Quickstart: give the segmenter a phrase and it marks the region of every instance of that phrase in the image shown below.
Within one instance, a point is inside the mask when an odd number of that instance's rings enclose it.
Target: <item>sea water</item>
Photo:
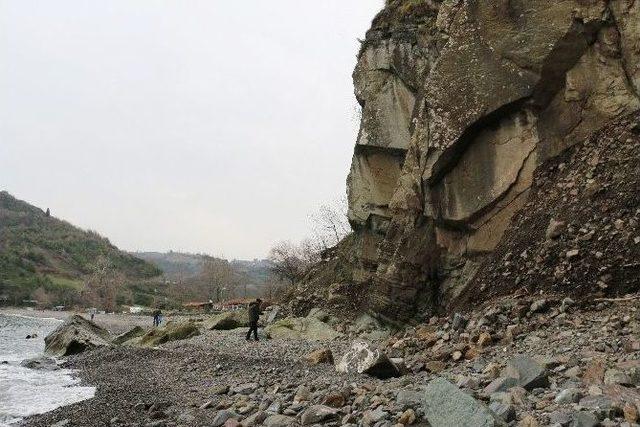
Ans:
[[[56,319],[36,318],[0,314],[0,427],[13,426],[24,417],[49,411],[61,406],[73,403],[93,397],[95,392],[95,387],[80,386],[80,381],[71,370],[63,369],[51,371],[25,368],[20,366],[21,361],[42,355],[44,348],[44,337],[58,326],[62,322]],[[26,339],[27,335],[37,334],[37,338]]]

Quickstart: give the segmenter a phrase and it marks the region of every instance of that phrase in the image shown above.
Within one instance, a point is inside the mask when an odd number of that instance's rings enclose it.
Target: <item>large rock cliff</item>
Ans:
[[[614,119],[640,109],[640,0],[442,0],[390,0],[374,21],[362,45],[354,75],[355,93],[362,107],[362,120],[348,180],[349,218],[358,238],[357,253],[361,261],[355,280],[370,283],[372,309],[387,318],[406,319],[418,308],[433,309],[455,299],[475,276],[484,257],[496,248],[515,213],[526,204],[536,167],[579,142]]]

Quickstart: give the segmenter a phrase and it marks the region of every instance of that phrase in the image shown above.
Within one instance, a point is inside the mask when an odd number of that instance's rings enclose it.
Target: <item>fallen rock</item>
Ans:
[[[146,333],[143,328],[139,326],[135,326],[135,327],[128,331],[115,337],[112,342],[116,345],[121,345],[128,341],[132,340],[136,338],[140,337]]]
[[[582,380],[585,384],[589,385],[594,384],[600,384],[603,382],[606,369],[605,365],[603,361],[599,359],[595,359],[590,361],[586,367],[582,376]]]
[[[575,403],[579,401],[583,396],[582,392],[580,390],[573,388],[567,388],[558,393],[554,400],[555,403],[563,404],[564,403]]]
[[[396,397],[396,401],[401,407],[406,409],[411,408],[416,409],[422,405],[423,397],[423,392],[408,390],[403,390],[399,391]]]
[[[414,410],[410,408],[406,410],[405,410],[398,419],[398,423],[404,425],[409,425],[413,424],[416,420],[416,415]]]
[[[519,427],[539,427],[539,424],[535,417],[529,414],[525,414],[527,415],[523,416],[519,423],[516,425]]]
[[[368,410],[363,413],[362,421],[363,425],[368,426],[373,426],[389,417],[388,411],[384,411],[380,406],[374,410]]]
[[[533,302],[530,307],[529,310],[530,313],[536,313],[543,312],[548,308],[548,304],[547,300],[543,299],[541,299]]]
[[[61,356],[66,356],[79,353],[93,348],[106,346],[110,346],[110,337],[108,331],[98,326],[92,322],[78,315],[74,315],[65,320],[63,324],[58,327],[45,338],[45,353],[50,355]]]
[[[309,390],[309,388],[304,385],[300,385],[297,389],[295,393],[293,401],[297,403],[310,400],[311,396],[311,390]]]
[[[251,427],[261,425],[267,417],[269,415],[263,411],[259,411],[254,414],[246,418],[242,421],[242,425],[245,427]]]
[[[599,425],[599,421],[593,414],[586,412],[577,412],[572,415],[571,427],[595,427]]]
[[[239,416],[235,412],[228,410],[220,410],[222,411],[218,411],[211,422],[211,424],[215,427],[219,427],[224,425],[227,421],[227,420],[235,418],[236,420]]]
[[[490,403],[489,408],[497,417],[504,421],[508,423],[516,419],[516,411],[513,405],[507,403],[497,402],[495,401]]]
[[[248,310],[237,310],[235,311],[228,311],[214,316],[204,322],[203,327],[208,330],[230,330],[243,327],[248,327],[249,323]]]
[[[459,313],[455,313],[452,321],[451,326],[453,330],[460,330],[465,328],[469,320],[466,317]]]
[[[500,392],[504,392],[513,387],[519,386],[520,384],[518,378],[506,377],[499,377],[492,381],[484,388],[483,393],[488,396],[489,395]]]
[[[429,361],[425,364],[425,368],[428,372],[436,374],[441,372],[446,369],[446,363],[443,362],[438,360],[432,360],[434,361]]]
[[[306,355],[304,358],[306,362],[312,365],[317,365],[322,363],[326,363],[333,364],[334,360],[333,355],[330,349],[325,347],[314,351]]]
[[[315,405],[310,407],[302,414],[301,421],[302,425],[308,425],[322,423],[333,420],[338,419],[339,417],[337,410],[333,408],[323,405]]]
[[[383,352],[364,341],[354,341],[350,349],[342,358],[336,366],[336,371],[344,373],[364,373],[382,379],[397,377],[401,375],[397,368]]]
[[[436,378],[429,383],[426,388],[423,397],[423,410],[426,419],[432,427],[470,426],[479,427],[492,427],[498,425],[491,412],[487,407],[443,378]]]
[[[330,407],[335,408],[340,408],[346,405],[346,400],[344,395],[340,393],[331,393],[324,397],[323,404]]]
[[[229,391],[230,387],[227,385],[217,385],[213,387],[210,390],[212,394],[217,395],[227,394]]]
[[[264,420],[263,425],[267,427],[289,427],[295,424],[295,418],[290,416],[276,414],[268,417]]]
[[[532,358],[527,356],[519,356],[509,360],[505,369],[502,373],[504,377],[517,379],[517,385],[518,385],[528,390],[539,387],[548,387],[548,377],[546,369],[542,365]]]
[[[232,392],[236,394],[246,395],[250,394],[256,390],[259,386],[259,384],[255,382],[250,382],[252,383],[245,383],[237,385],[233,387]]]
[[[51,371],[60,369],[58,365],[54,359],[44,356],[39,356],[31,359],[23,360],[20,364],[20,366],[32,369]]]
[[[558,221],[552,218],[550,221],[545,233],[546,239],[555,239],[559,237],[564,231],[566,227],[566,223],[563,221]]]
[[[181,340],[190,338],[194,336],[201,335],[196,325],[191,322],[168,322],[165,327],[161,328],[152,329],[140,338],[140,345],[151,347],[159,345],[167,342]]]
[[[286,318],[277,321],[265,328],[265,333],[269,338],[278,339],[296,339],[319,340],[332,340],[343,335],[331,327],[331,326],[315,318]]]
[[[486,332],[482,332],[479,337],[477,341],[477,345],[481,347],[485,347],[491,344],[492,340],[492,338],[490,334]]]
[[[623,372],[617,369],[607,369],[604,375],[604,384],[609,385],[615,384],[626,385],[633,385],[634,382],[630,376]]]

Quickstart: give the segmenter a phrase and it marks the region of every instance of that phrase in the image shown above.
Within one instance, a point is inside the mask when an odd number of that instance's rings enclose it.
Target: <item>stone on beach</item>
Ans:
[[[279,320],[270,325],[265,328],[265,332],[268,337],[275,339],[292,339],[323,340],[332,340],[341,336],[342,334],[333,329],[331,326],[313,317],[309,318],[287,318]]]
[[[129,341],[134,339],[140,337],[146,333],[143,328],[139,326],[135,326],[135,327],[124,333],[117,336],[112,340],[113,344],[120,345],[124,344]]]
[[[243,327],[248,327],[249,321],[247,310],[238,310],[234,311],[228,311],[214,316],[206,320],[203,325],[205,329],[212,330],[230,330]]]
[[[168,322],[165,327],[153,329],[140,338],[140,345],[151,347],[159,345],[167,342],[187,339],[201,334],[200,333],[196,325],[192,322]]]
[[[358,340],[353,343],[350,349],[341,359],[336,366],[336,371],[344,373],[364,373],[379,378],[383,379],[400,376],[399,370],[384,353],[367,342]]]
[[[110,337],[108,331],[98,326],[94,323],[78,315],[73,315],[66,320],[45,338],[45,353],[50,355],[61,356],[66,356],[79,353],[86,350],[110,345]]]
[[[538,362],[532,358],[527,356],[518,356],[509,360],[505,369],[502,374],[504,377],[517,379],[517,385],[518,385],[528,390],[538,387],[546,387],[548,384],[548,378],[546,369]]]
[[[425,417],[432,427],[449,427],[453,426],[484,427],[492,427],[497,425],[496,421],[490,410],[484,405],[473,398],[445,379],[440,377],[431,381],[427,386],[423,395],[423,409]]]

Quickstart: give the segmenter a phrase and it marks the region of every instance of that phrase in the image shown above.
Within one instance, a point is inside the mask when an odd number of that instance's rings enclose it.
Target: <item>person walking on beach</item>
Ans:
[[[261,299],[258,298],[254,301],[250,303],[248,308],[249,320],[249,329],[246,336],[246,341],[250,340],[251,333],[253,332],[254,337],[255,341],[258,341],[258,322],[260,313]]]
[[[158,327],[160,324],[161,315],[161,311],[158,309],[156,309],[153,314],[153,325],[154,327]]]

